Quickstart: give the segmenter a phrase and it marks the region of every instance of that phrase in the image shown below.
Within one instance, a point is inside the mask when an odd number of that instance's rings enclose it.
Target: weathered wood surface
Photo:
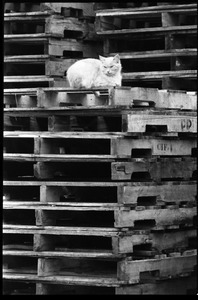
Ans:
[[[134,88],[127,87],[99,89],[100,96],[98,98],[93,92],[97,89],[87,90],[77,90],[69,88],[56,88],[24,89],[4,89],[4,103],[9,105],[9,103],[16,106],[15,97],[17,97],[18,103],[18,107],[20,107],[20,98],[27,96],[30,94],[35,95],[37,102],[37,106],[44,107],[57,106],[61,103],[66,105],[67,103],[78,104],[85,106],[112,105],[129,106],[135,106],[135,100],[140,100],[136,105],[146,105],[145,101],[153,101],[156,108],[185,109],[197,110],[197,97],[196,92],[177,91],[165,90],[150,88],[132,87]],[[11,97],[14,97],[13,101]]]
[[[124,255],[128,253],[136,255],[140,252],[134,247],[137,245],[151,245],[151,249],[155,249],[153,253],[160,253],[166,251],[170,251],[170,249],[187,249],[189,246],[190,240],[195,239],[196,241],[197,234],[196,229],[192,228],[188,228],[184,230],[162,231],[158,231],[152,232],[148,230],[135,230],[133,231],[131,230],[121,233],[116,237],[112,237],[112,250],[105,250],[97,249],[99,250],[85,249],[63,249],[52,249],[50,252],[50,249],[45,242],[45,250],[40,249],[42,245],[42,241],[37,238],[37,246],[36,243],[28,249],[26,249],[28,246],[13,244],[3,245],[3,255],[12,256],[16,255],[17,256],[40,257],[66,257],[83,258],[87,257],[94,258],[119,258],[124,257]],[[146,256],[146,251],[142,250],[143,256]],[[38,247],[37,251],[32,250],[36,246]]]
[[[144,173],[149,174],[152,180],[159,181],[166,178],[170,180],[170,178],[177,180],[179,178],[185,180],[190,179],[193,175],[197,168],[196,164],[197,162],[196,158],[160,158],[160,160],[152,159],[144,160],[146,159],[135,159],[131,162],[116,162],[112,163],[111,168],[112,173],[111,174],[112,180],[131,180],[135,179],[135,174],[139,175],[139,180],[143,179]]]
[[[115,290],[116,295],[188,295],[189,291],[192,291],[192,294],[196,295],[197,278],[195,274],[187,276],[176,278],[171,278],[168,280],[164,281],[160,281],[153,283],[145,283],[134,285],[124,286],[116,288],[116,292]]]
[[[146,127],[149,126],[165,126],[166,128],[165,132],[189,132],[196,133],[197,131],[197,118],[195,114],[187,113],[184,114],[176,112],[174,113],[162,112],[153,111],[147,112],[149,113],[144,112],[140,113],[137,111],[135,112],[131,111],[126,117],[126,125],[124,119],[123,121],[125,129],[122,131],[133,132],[146,132]]]
[[[145,61],[149,59],[168,58],[182,56],[197,56],[197,49],[195,48],[186,48],[181,49],[173,49],[159,50],[145,51],[141,51],[133,52],[135,51],[127,52],[120,52],[119,55],[121,60],[126,60],[124,59],[131,60],[145,60]],[[108,54],[111,56],[113,56],[117,54],[112,52]]]
[[[63,187],[67,187],[70,188],[75,187],[79,189],[85,188],[91,190],[95,188],[102,188],[105,194],[105,188],[110,189],[109,193],[113,192],[113,189],[116,188],[116,195],[114,204],[108,204],[103,201],[104,206],[107,205],[116,205],[116,203],[123,205],[123,204],[132,206],[143,205],[147,206],[158,205],[168,205],[173,203],[175,204],[192,203],[195,201],[197,193],[197,186],[196,181],[170,181],[158,183],[150,182],[78,182],[56,181],[3,181],[3,187],[18,187],[18,191],[24,187],[31,187],[40,188],[40,201],[43,202],[37,205],[53,204],[55,207],[63,205],[60,201],[60,196],[65,194]],[[4,203],[12,206],[15,196],[13,195],[9,198],[5,196]],[[92,201],[93,206],[99,205]],[[84,202],[80,202],[79,206],[83,205]],[[86,207],[87,203],[84,204]]]
[[[129,36],[133,38],[134,39],[138,37],[136,36],[152,36],[156,37],[165,35],[166,34],[196,34],[197,30],[197,25],[186,25],[182,26],[177,26],[157,27],[145,28],[125,29],[112,30],[96,31],[99,36],[109,37],[112,39],[125,38]]]
[[[196,138],[187,139],[171,138],[167,139],[153,136],[135,138],[126,134],[112,133],[103,134],[98,133],[92,134],[92,132],[87,133],[83,132],[76,133],[70,132],[59,133],[55,132],[47,133],[49,132],[42,132],[4,131],[4,139],[6,137],[4,158],[7,159],[30,159],[41,159],[46,158],[50,159],[50,153],[52,161],[54,159],[62,160],[60,158],[66,159],[70,157],[81,159],[82,154],[83,156],[88,159],[88,154],[92,155],[92,158],[101,158],[108,159],[142,157],[149,157],[157,155],[160,156],[191,156],[197,147]],[[25,155],[23,153],[23,149],[20,144],[20,139],[22,143],[24,138],[33,138],[34,148],[31,149],[29,154]],[[11,146],[15,138],[19,138],[19,144],[14,148]],[[104,145],[99,148],[101,142],[100,139],[105,140],[107,149],[105,150]],[[55,145],[55,139],[59,139],[59,144]],[[89,145],[85,145],[85,139],[89,141]],[[94,140],[99,144],[94,145],[92,140]],[[71,146],[66,145],[67,139]],[[16,151],[19,155],[14,155]],[[82,146],[81,151],[78,148]],[[48,154],[46,156],[41,154]]]
[[[139,15],[149,14],[150,15],[163,12],[174,12],[175,14],[180,13],[180,9],[181,11],[187,14],[189,13],[189,9],[193,9],[194,12],[197,7],[197,4],[195,3],[191,3],[193,4],[171,5],[159,5],[155,6],[139,7],[128,8],[120,9],[122,8],[116,9],[110,9],[100,10],[96,10],[96,16],[112,16]]]
[[[161,279],[171,277],[176,277],[183,273],[193,272],[196,265],[196,250],[194,250],[194,253],[190,254],[184,252],[183,255],[179,255],[174,257],[166,257],[162,259],[161,258],[157,259],[141,260],[134,261],[130,260],[124,262],[121,266],[121,273],[119,277],[121,280],[125,280],[129,283],[136,283],[140,281],[140,276],[142,272],[155,271],[159,271],[159,276]]]
[[[165,183],[154,185],[146,185],[142,184],[141,186],[132,186],[124,185],[118,187],[118,194],[119,192],[118,202],[120,203],[132,205],[130,204],[136,204],[140,203],[140,198],[144,202],[144,198],[151,197],[150,201],[148,200],[147,204],[149,207],[149,202],[154,203],[157,205],[158,203],[162,205],[167,205],[170,203],[174,203],[178,204],[184,201],[190,202],[194,202],[196,197],[197,191],[197,187],[195,182],[191,184],[190,182],[186,183],[186,182],[181,183],[174,182]]]
[[[145,221],[145,225],[147,220],[153,220],[155,224],[156,225],[152,225],[153,228],[158,228],[162,227],[162,228],[170,225],[193,224],[193,218],[195,218],[196,214],[196,207],[188,208],[174,208],[174,205],[173,207],[160,209],[144,209],[139,211],[137,210],[132,210],[128,211],[120,209],[115,211],[115,226],[120,228],[125,227],[135,227],[136,224],[138,224],[138,221]]]
[[[149,80],[153,79],[156,80],[160,80],[165,77],[182,78],[196,79],[197,75],[197,70],[180,70],[178,71],[162,71],[138,72],[131,72],[123,73],[122,75],[122,79],[123,81],[130,80],[138,80],[136,79],[143,80]]]
[[[46,13],[46,14],[41,12],[38,17],[36,13],[26,15],[26,16],[18,14],[18,16],[12,16],[12,14],[8,14],[5,18],[6,24],[5,23],[6,29],[6,34],[3,36],[7,39],[14,38],[22,38],[27,36],[29,32],[24,32],[24,34],[12,34],[12,25],[9,29],[8,24],[14,22],[16,23],[17,21],[21,23],[23,20],[23,23],[30,22],[34,23],[43,21],[44,23],[42,28],[43,34],[53,37],[60,38],[65,38],[65,30],[72,32],[78,32],[78,37],[83,38],[87,40],[91,40],[95,39],[96,35],[94,32],[93,24],[86,22],[81,22],[83,21],[76,18],[65,18],[60,15],[53,15]],[[31,33],[32,38],[33,37],[40,33],[34,32],[36,33]],[[35,32],[37,29],[37,27],[35,27]],[[23,29],[26,30],[26,28]]]
[[[106,276],[102,278],[99,276],[90,277],[88,276],[84,277],[84,276],[61,276],[55,275],[57,276],[38,277],[37,275],[25,274],[8,274],[5,273],[2,277],[6,280],[11,280],[24,281],[49,284],[54,283],[58,284],[71,285],[75,285],[97,286],[114,287],[118,287],[126,282],[119,280],[118,279]]]

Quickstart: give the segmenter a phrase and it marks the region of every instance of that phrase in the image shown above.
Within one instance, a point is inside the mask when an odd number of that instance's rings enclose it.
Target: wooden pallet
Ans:
[[[131,134],[138,134],[142,133],[147,134],[157,133],[173,135],[184,134],[188,133],[192,134],[196,134],[197,130],[197,121],[196,112],[187,112],[170,110],[166,111],[154,109],[132,109],[124,107],[117,107],[115,106],[111,107],[103,106],[88,107],[78,106],[53,107],[51,108],[12,108],[4,109],[5,123],[5,130],[10,127],[12,127],[12,121],[13,117],[22,117],[22,118],[14,119],[16,124],[23,130],[32,130],[30,129],[23,129],[23,119],[29,117],[33,117],[35,120],[35,125],[33,130],[39,131],[43,131],[42,124],[45,124],[45,128],[51,131],[70,131],[72,127],[74,131],[123,132],[127,132]],[[39,119],[45,119],[45,123],[40,122],[40,126],[38,122]]]
[[[60,154],[64,154],[65,159],[76,155],[90,155],[90,159],[92,155],[96,155],[100,158],[104,157],[112,159],[127,159],[135,157],[171,156],[195,156],[196,148],[197,150],[196,138],[185,139],[177,138],[178,137],[168,138],[147,136],[137,138],[126,134],[117,134],[112,132],[105,134],[89,133],[81,132],[77,133],[71,132],[35,132],[11,131],[4,131],[4,153],[7,158],[14,159],[15,155],[14,154],[20,153],[22,158],[24,153],[29,154],[29,157],[36,158],[36,156],[42,156],[42,154],[52,154],[58,158]]]
[[[88,90],[77,90],[69,88],[57,88],[23,89],[4,89],[4,103],[5,107],[48,107],[66,105],[97,106],[105,105],[112,106],[129,106],[133,108],[140,106],[155,106],[156,108],[188,110],[197,110],[197,92],[193,92],[168,90],[163,90],[151,88],[131,87],[119,87],[114,88],[103,88]],[[98,95],[94,94],[97,89]],[[60,66],[59,70],[63,71]],[[64,65],[64,60],[62,60]]]
[[[85,17],[92,17],[95,15],[93,9],[93,4],[91,3],[86,3],[82,5],[81,3],[69,2],[71,3],[62,3],[64,2],[58,3],[47,3],[41,2],[43,3],[5,3],[4,7],[4,11],[5,13],[12,12],[31,12],[46,11],[51,14],[56,13],[60,13],[60,14],[65,16],[66,17],[74,17],[79,18],[84,16]]]
[[[190,16],[192,21],[193,16],[196,16],[197,9],[197,5],[195,3],[193,4],[157,6],[153,6],[140,8],[108,9],[96,11],[96,32],[105,34],[106,31],[115,30],[119,32],[119,30],[123,30],[130,28],[139,27],[140,29],[150,27],[149,29],[153,27],[156,28],[160,25],[165,27],[176,25],[178,26],[183,23],[186,24],[191,24],[189,18],[186,16]]]
[[[81,274],[83,280],[79,280],[78,283],[88,285],[115,286],[119,286],[123,284],[132,284],[142,282],[142,273],[149,272],[151,275],[154,270],[158,275],[152,276],[161,279],[180,276],[180,275],[193,272],[196,265],[196,250],[188,250],[181,253],[175,253],[167,255],[162,255],[157,258],[137,260],[133,260],[129,257],[118,261],[119,262],[109,262],[105,260],[84,259],[56,258],[47,259],[45,258],[33,258],[25,261],[18,258],[18,260],[7,260],[8,266],[5,266],[5,280],[7,275],[16,275],[22,275],[24,279],[29,280],[30,271],[34,274],[35,279],[43,278],[48,279],[51,275],[51,280],[55,276],[54,280],[62,278],[66,284],[72,284],[79,277],[80,273],[84,272],[83,277]],[[31,265],[38,262],[38,266],[33,266]],[[22,267],[20,269],[20,262],[23,261]],[[32,266],[28,272],[28,266]],[[97,281],[100,277],[100,283]],[[71,276],[69,281],[69,276]]]
[[[52,14],[48,11],[39,11],[37,12],[11,13],[4,14],[4,18],[5,24],[4,30],[5,36],[3,37],[8,39],[13,38],[20,38],[24,33],[24,38],[29,34],[45,33],[52,37],[61,38],[77,38],[92,40],[96,39],[96,36],[94,32],[94,26],[89,22],[83,22],[75,18],[67,18],[63,16],[56,14]]]
[[[149,207],[141,206],[134,209],[130,207],[122,207],[117,204],[108,203],[106,204],[102,203],[92,204],[93,203],[79,204],[77,202],[71,203],[66,202],[59,205],[53,205],[39,204],[35,202],[30,202],[30,203],[18,201],[13,201],[13,203],[5,203],[4,216],[4,223],[20,224],[20,220],[24,215],[22,223],[28,226],[35,223],[39,226],[46,226],[60,224],[59,226],[72,227],[76,228],[89,226],[93,228],[103,226],[108,228],[112,227],[121,228],[144,229],[146,228],[159,230],[169,227],[179,228],[179,226],[193,226],[194,220],[196,216],[196,207],[180,207],[177,205],[171,205],[166,208],[162,207],[154,206]]]
[[[57,57],[74,58],[92,57],[96,57],[101,47],[100,43],[94,43],[84,42],[79,40],[75,40],[70,38],[61,38],[53,37],[49,34],[45,33],[39,33],[33,34],[4,35],[4,50],[6,56],[21,56],[28,55],[26,56],[35,55],[48,55]]]
[[[4,76],[4,87],[7,88],[16,88],[16,87],[20,88],[45,87],[67,87],[67,83],[65,78],[64,76],[60,77],[56,77],[56,76],[53,77],[45,75],[31,75],[29,76]]]
[[[191,274],[193,275],[171,279],[164,281],[157,281],[154,283],[148,283],[128,285],[117,287],[98,287],[71,285],[66,286],[64,285],[52,284],[26,283],[22,281],[17,282],[14,275],[12,281],[11,277],[5,276],[8,278],[4,282],[4,295],[23,295],[21,294],[29,295],[37,295],[41,294],[50,295],[58,295],[56,294],[65,295],[80,295],[84,294],[95,295],[145,295],[183,295],[196,294],[196,274]]]
[[[69,67],[79,59],[73,58],[69,59],[59,58],[50,57],[49,55],[28,55],[26,56],[5,56],[4,59],[4,72],[5,76],[34,75],[35,72],[37,75],[56,76],[62,76],[60,77],[66,76],[66,72]]]
[[[86,205],[87,202],[97,205],[97,203],[101,203],[101,199],[103,199],[103,203],[117,204],[127,206],[134,207],[148,208],[153,206],[164,207],[171,205],[177,205],[185,207],[191,206],[195,203],[197,194],[196,181],[188,181],[184,182],[180,181],[170,182],[172,181],[158,183],[152,182],[105,182],[76,182],[54,181],[3,181],[4,191],[4,201],[11,201],[10,204],[14,201],[29,201],[38,203],[39,198],[42,204],[54,202],[59,202],[64,199],[68,203],[73,201],[75,202],[79,201],[79,205],[84,203]]]
[[[176,181],[181,180],[195,180],[197,167],[196,164],[196,158],[164,158],[156,159],[152,158],[148,159],[140,158],[134,158],[127,162],[121,162],[105,157],[99,159],[96,156],[90,159],[89,156],[77,157],[79,156],[71,157],[67,161],[64,156],[57,158],[52,155],[42,155],[40,160],[38,155],[36,158],[22,157],[16,155],[14,159],[6,159],[6,155],[4,155],[4,176],[5,180],[26,180],[30,178],[33,180],[40,179],[62,180],[67,181],[67,180],[88,181],[122,181],[143,182],[151,180],[154,181],[165,181],[172,180]]]

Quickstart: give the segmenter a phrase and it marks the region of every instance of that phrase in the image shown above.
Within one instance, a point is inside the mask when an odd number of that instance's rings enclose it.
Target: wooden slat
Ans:
[[[99,236],[109,237],[116,236],[118,235],[118,231],[116,228],[90,227],[71,227],[51,226],[41,226],[21,225],[3,225],[3,232],[6,233],[28,234],[35,234],[66,235],[78,235]]]
[[[12,20],[12,17],[18,18],[16,17],[20,18],[19,19],[23,17],[26,19],[26,17],[31,17],[35,18],[39,17],[37,18],[47,17],[51,15],[52,14],[48,11],[36,11],[32,12],[14,12],[4,13],[4,21],[11,20]]]
[[[73,132],[69,132],[67,131],[63,132],[59,132],[39,131],[3,131],[3,136],[7,138],[11,137],[12,138],[16,137],[17,138],[39,138],[37,137],[44,138],[62,138],[81,139],[118,139],[116,138],[127,136],[127,133],[123,132]]]
[[[187,25],[183,26],[176,26],[158,27],[129,29],[112,30],[98,31],[97,30],[97,34],[103,36],[101,35],[113,38],[121,38],[122,35],[128,35],[132,36],[138,34],[147,35],[151,35],[160,36],[168,33],[173,34],[187,34],[191,33],[192,34],[196,34],[197,30],[197,25]]]
[[[196,215],[196,207],[191,207],[193,208],[178,208],[172,209],[174,208],[152,209],[144,209],[139,211],[135,210],[126,211],[124,210],[116,210],[115,213],[115,226],[120,228],[125,227],[133,227],[135,226],[135,222],[141,221],[145,221],[145,225],[147,220],[152,220],[156,223],[153,226],[153,228],[160,228],[165,226],[174,225],[189,224],[193,224],[193,219]]]
[[[181,9],[185,11],[187,14],[189,9],[197,8],[197,4],[195,2],[194,4],[172,5],[160,5],[154,6],[140,7],[128,8],[120,9],[122,8],[116,9],[110,9],[100,10],[96,10],[96,16],[121,16],[127,14],[143,13],[147,13],[151,14],[151,13],[155,14],[157,12],[165,12],[170,10],[175,12],[173,13],[177,13],[177,11]]]
[[[119,280],[115,279],[117,278],[113,278],[106,276],[100,277],[102,276],[95,276],[93,277],[85,276],[79,277],[81,276],[56,276],[38,277],[37,275],[23,274],[3,274],[3,279],[9,280],[26,281],[31,282],[35,282],[49,284],[54,283],[58,284],[71,285],[78,285],[99,286],[114,287],[118,287],[126,282]]]
[[[3,208],[6,209],[28,209],[33,210],[37,209],[44,210],[67,210],[98,211],[113,211],[119,207],[121,205],[114,203],[97,203],[91,202],[93,203],[65,202],[50,202],[44,203],[32,201],[31,202],[23,201],[15,201],[11,200],[13,201],[4,201],[3,204]]]
[[[186,48],[181,49],[177,49],[163,50],[143,51],[133,52],[134,51],[128,52],[120,52],[119,55],[121,60],[128,59],[139,59],[158,58],[168,58],[176,56],[197,56],[197,49],[195,48]],[[109,53],[109,56],[113,56],[117,54],[118,53]]]
[[[151,19],[160,18],[162,13],[170,13],[179,14],[192,15],[196,15],[197,10],[197,6],[195,5],[190,5],[187,8],[188,4],[185,8],[178,8],[180,7],[175,8],[159,9],[161,8],[154,10],[148,10],[142,11],[144,10],[139,11],[134,9],[128,8],[126,8],[115,11],[112,8],[112,11],[101,11],[103,12],[96,11],[96,17],[114,17],[125,18],[129,17],[133,19],[144,19],[142,18]]]
[[[77,162],[81,161],[85,162],[97,162],[95,161],[104,162],[112,162],[119,158],[120,159],[126,158],[126,156],[105,155],[79,155],[51,154],[14,154],[4,153],[3,157],[5,161],[9,161],[26,162],[30,161],[47,162]]]
[[[35,251],[15,250],[3,250],[3,255],[8,256],[17,256],[32,257],[36,257],[51,258],[58,257],[62,258],[63,257],[82,258],[82,259],[87,258],[92,258],[97,259],[97,258],[101,259],[114,258],[121,257],[119,256],[121,255],[112,253],[112,251],[104,250],[92,250],[90,249],[86,251],[87,250],[76,251],[78,250],[72,249],[74,250],[58,251],[41,251],[43,252]]]
[[[140,274],[143,272],[159,271],[159,278],[163,279],[164,278],[170,278],[176,277],[181,274],[188,272],[193,272],[194,269],[196,265],[196,250],[194,250],[194,253],[185,255],[185,252],[184,254],[177,257],[166,257],[162,259],[160,257],[159,259],[139,260],[136,261],[132,260],[125,261],[125,267],[123,266],[124,271],[120,274],[120,278],[123,280],[127,278],[129,281],[129,283],[139,282],[140,280]]]
[[[4,82],[52,82],[56,79],[53,78],[48,77],[50,76],[41,75],[39,76],[4,76]]]
[[[4,62],[16,62],[14,63],[19,62],[44,62],[51,57],[48,55],[17,55],[15,56],[4,56]],[[35,91],[36,93],[36,88]]]
[[[179,71],[160,71],[142,72],[127,72],[122,74],[122,77],[123,81],[128,80],[152,80],[152,79],[156,81],[156,80],[160,80],[165,77],[181,78],[185,78],[196,79],[197,75],[197,70],[181,70]]]
[[[159,181],[166,178],[170,180],[170,178],[177,180],[180,180],[177,178],[181,178],[184,180],[188,180],[192,178],[193,174],[197,169],[197,162],[196,158],[174,158],[160,158],[160,160],[152,159],[134,159],[130,162],[115,162],[111,163],[112,180],[131,180],[131,177],[136,174],[139,174],[139,180],[141,180],[140,174],[144,173],[149,174],[152,180]]]

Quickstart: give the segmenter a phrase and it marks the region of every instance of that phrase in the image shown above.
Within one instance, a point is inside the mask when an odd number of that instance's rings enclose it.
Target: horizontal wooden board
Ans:
[[[165,77],[182,78],[196,79],[197,75],[197,70],[181,70],[179,71],[160,71],[142,72],[131,72],[123,73],[122,75],[122,79],[123,81],[130,80],[149,80],[154,79],[156,82],[156,80],[160,80]]]
[[[140,114],[131,112],[131,113],[127,115],[126,120],[126,127],[125,131],[130,132],[145,132],[146,130],[146,126],[165,126],[167,132],[189,132],[196,133],[197,131],[197,120],[196,116],[184,114],[184,115],[176,113],[171,115],[172,114],[168,114],[162,113],[156,114],[151,112],[148,114]]]
[[[116,39],[125,38],[129,36],[133,38],[134,38],[134,35],[151,36],[151,35],[156,37],[158,36],[162,36],[168,33],[169,34],[196,34],[197,30],[197,26],[195,25],[185,25],[183,26],[175,26],[157,27],[145,28],[125,29],[111,30],[97,31],[97,34],[101,36],[114,38]]]
[[[145,61],[149,59],[167,58],[182,56],[182,57],[191,56],[197,56],[197,53],[196,48],[186,48],[181,49],[173,49],[161,50],[143,51],[133,52],[135,51],[127,52],[120,52],[119,55],[121,60],[145,60]],[[110,56],[112,56],[116,55],[116,53],[109,53]]]
[[[123,227],[134,227],[137,222],[138,225],[138,221],[145,221],[145,225],[147,220],[151,221],[152,220],[154,221],[155,225],[153,225],[153,228],[158,228],[171,225],[192,224],[193,224],[193,218],[195,218],[196,214],[196,207],[192,208],[179,208],[149,209],[137,211],[133,210],[128,211],[120,210],[116,210],[115,213],[115,226],[120,228]]]
[[[85,276],[87,277],[73,276],[56,276],[38,277],[37,275],[25,274],[4,274],[3,277],[4,280],[8,280],[25,281],[32,282],[49,284],[54,283],[58,284],[71,285],[77,285],[96,286],[117,287],[124,283],[124,281],[118,280],[114,278],[108,278],[106,275],[105,278],[101,278],[101,276],[95,277],[91,277]]]
[[[159,271],[159,276],[161,279],[170,277],[171,275],[171,278],[176,277],[182,273],[193,272],[194,269],[196,265],[196,251],[195,249],[194,254],[189,255],[184,253],[181,256],[169,257],[162,259],[139,260],[137,261],[129,261],[125,262],[125,265],[122,271],[122,274],[120,274],[120,277],[123,281],[123,279],[127,280],[128,278],[129,283],[139,282],[140,280],[140,274],[143,272]]]
[[[190,4],[185,4],[179,5],[181,4],[171,5],[168,4],[164,5],[150,6],[140,7],[127,8],[121,9],[122,8],[116,9],[110,9],[100,10],[96,10],[96,16],[100,17],[101,16],[122,16],[129,15],[131,16],[136,15],[147,14],[151,15],[151,14],[155,15],[157,13],[174,11],[175,14],[180,13],[180,10],[185,11],[186,14],[188,14],[188,9],[192,9],[195,8],[196,10],[197,6],[196,3],[192,3]]]
[[[137,159],[131,162],[116,162],[112,163],[112,180],[132,180],[137,175],[140,180],[142,176],[143,178],[144,173],[149,174],[151,179],[156,181],[164,179],[172,179],[178,180],[178,178],[182,179],[187,180],[192,177],[197,168],[196,164],[197,162],[195,158],[162,158],[158,161],[154,159],[151,160]]]

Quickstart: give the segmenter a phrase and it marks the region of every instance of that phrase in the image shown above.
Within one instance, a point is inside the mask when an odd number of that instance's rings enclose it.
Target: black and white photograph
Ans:
[[[197,85],[197,1],[136,1],[113,2],[3,2],[3,119],[2,268],[2,295],[197,295]]]

